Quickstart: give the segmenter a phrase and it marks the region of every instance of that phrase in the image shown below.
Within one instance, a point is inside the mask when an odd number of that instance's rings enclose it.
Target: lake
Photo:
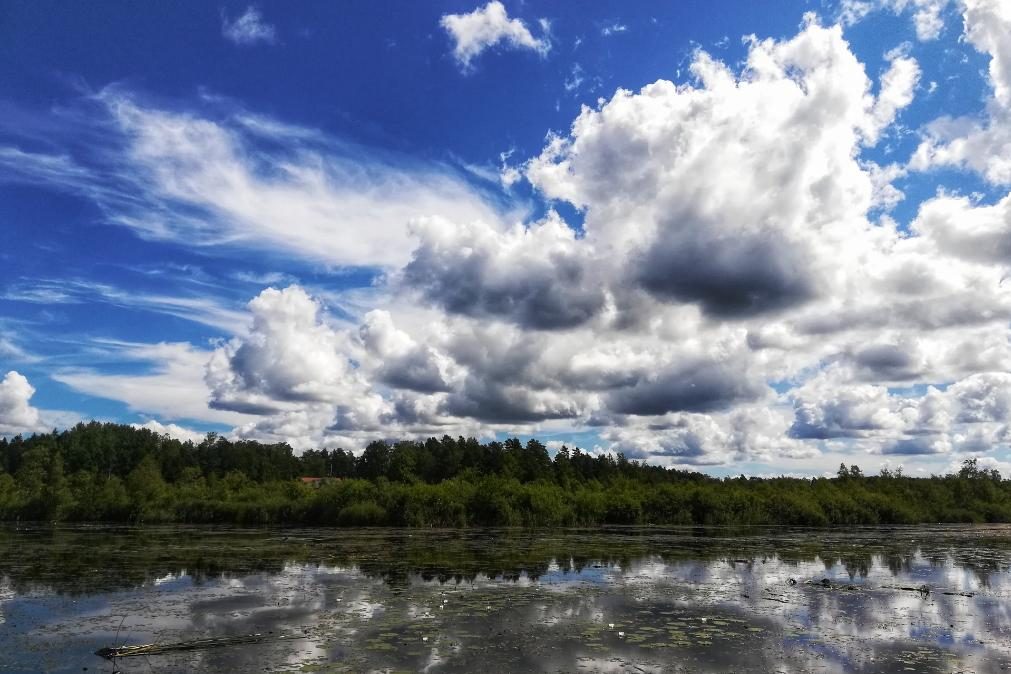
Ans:
[[[0,672],[360,672],[364,671],[509,672],[1006,672],[1011,668],[1011,526],[928,526],[821,530],[782,528],[625,528],[553,530],[252,529],[173,526],[30,526],[0,525]],[[165,652],[106,660],[94,654],[100,648],[153,643],[168,647]],[[198,639],[215,639],[185,651],[181,647]]]

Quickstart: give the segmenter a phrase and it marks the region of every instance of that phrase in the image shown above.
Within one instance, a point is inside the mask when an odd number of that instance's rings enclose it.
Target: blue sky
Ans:
[[[1011,149],[1011,15],[997,0],[847,0],[837,2],[611,3],[101,3],[5,2],[0,24],[0,376],[0,433],[28,433],[92,418],[142,424],[186,438],[216,432],[307,446],[361,447],[368,438],[455,434],[536,437],[717,473],[820,473],[844,461],[936,472],[970,454],[1005,470],[1011,412],[1010,302],[1002,286],[1011,232],[1007,147]]]

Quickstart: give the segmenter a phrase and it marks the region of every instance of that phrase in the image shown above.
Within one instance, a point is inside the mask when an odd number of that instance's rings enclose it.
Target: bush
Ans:
[[[635,524],[639,522],[642,514],[639,500],[630,494],[623,492],[616,493],[608,493],[605,503],[604,521],[609,524]]]
[[[337,517],[337,525],[344,526],[362,527],[373,526],[382,526],[388,523],[387,511],[372,500],[349,505],[340,510]]]

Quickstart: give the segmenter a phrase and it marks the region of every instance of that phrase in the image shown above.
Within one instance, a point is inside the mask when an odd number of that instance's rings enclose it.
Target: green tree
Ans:
[[[159,514],[159,507],[165,499],[167,494],[167,487],[162,477],[158,461],[148,453],[128,475],[126,481],[126,489],[133,506],[134,519],[144,521],[156,518]]]
[[[357,475],[365,479],[374,480],[388,475],[390,465],[391,453],[390,447],[383,441],[374,441],[369,444],[357,462],[356,471]]]

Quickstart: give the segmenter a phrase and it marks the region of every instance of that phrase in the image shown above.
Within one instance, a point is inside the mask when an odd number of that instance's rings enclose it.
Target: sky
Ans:
[[[751,2],[287,2],[65,3],[49,0],[0,0],[0,436],[42,432],[92,419],[127,423],[197,442],[206,434],[359,451],[371,440],[466,435],[488,440],[515,436],[719,475],[823,475],[844,463],[923,474],[947,472],[967,458],[1011,474],[1011,3],[1007,0],[831,0]]]

